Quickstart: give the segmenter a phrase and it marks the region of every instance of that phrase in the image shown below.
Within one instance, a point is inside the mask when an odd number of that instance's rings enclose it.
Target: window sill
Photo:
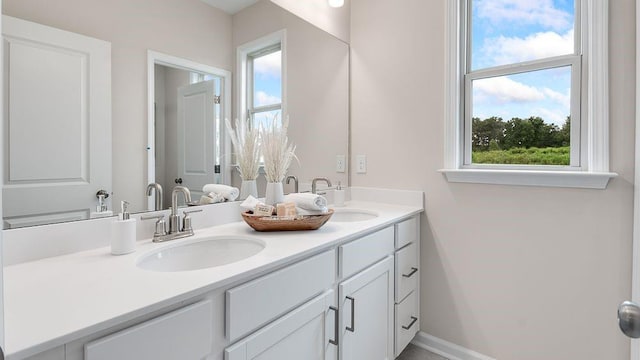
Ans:
[[[619,174],[607,172],[585,172],[553,171],[527,170],[504,170],[482,169],[442,169],[438,171],[443,173],[449,182],[464,183],[493,184],[550,187],[577,188],[600,189],[606,189],[608,183],[610,179],[615,177]]]

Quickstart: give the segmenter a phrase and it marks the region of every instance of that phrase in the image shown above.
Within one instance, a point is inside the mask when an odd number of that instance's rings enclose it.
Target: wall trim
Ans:
[[[445,357],[451,360],[497,360],[490,357],[447,341],[436,337],[421,331],[414,338],[411,343],[419,347]]]

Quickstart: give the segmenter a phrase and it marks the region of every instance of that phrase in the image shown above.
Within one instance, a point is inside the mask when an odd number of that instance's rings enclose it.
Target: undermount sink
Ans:
[[[378,217],[378,214],[374,212],[362,209],[334,209],[334,213],[329,221],[338,222],[354,222],[370,220]]]
[[[220,266],[236,262],[250,257],[260,252],[265,248],[265,244],[258,240],[226,236],[228,237],[211,237],[184,242],[176,245],[170,245],[147,254],[138,259],[137,264],[138,267],[146,270],[162,272],[172,272],[196,270]]]

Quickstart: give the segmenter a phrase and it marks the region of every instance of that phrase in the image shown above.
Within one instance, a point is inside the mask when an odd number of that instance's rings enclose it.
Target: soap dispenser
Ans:
[[[121,213],[118,217],[118,219],[113,222],[111,241],[111,253],[114,255],[121,255],[130,253],[135,251],[136,241],[136,219],[131,219],[128,210],[129,203],[126,201],[121,201]]]
[[[108,210],[106,199],[110,196],[105,190],[100,190],[95,194],[98,200],[98,204],[96,207],[96,211],[90,213],[90,218],[92,219],[96,218],[109,217],[113,215],[113,211]]]

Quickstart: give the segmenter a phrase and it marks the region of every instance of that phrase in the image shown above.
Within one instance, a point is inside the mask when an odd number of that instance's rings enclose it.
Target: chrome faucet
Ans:
[[[162,210],[163,204],[163,190],[161,185],[157,183],[150,183],[147,187],[147,196],[152,196],[152,192],[155,188],[155,206],[154,211]]]
[[[172,191],[172,195],[171,214],[169,218],[169,234],[176,233],[181,231],[179,224],[180,217],[178,213],[178,194],[181,193],[183,194],[185,199],[185,203],[191,202],[191,197],[190,190],[183,186],[175,186]]]
[[[322,181],[326,183],[328,187],[330,187],[332,186],[331,181],[327,178],[314,178],[312,181],[312,190],[311,190],[313,194],[317,194],[317,183],[318,181]]]
[[[292,180],[294,181],[294,192],[297,193],[299,192],[299,183],[297,177],[293,175],[290,175],[286,177],[286,184],[289,184],[291,179]]]
[[[181,186],[175,186],[172,192],[172,199],[171,214],[169,217],[169,228],[167,232],[164,216],[162,214],[155,216],[142,217],[143,220],[152,219],[156,219],[156,228],[153,239],[153,242],[161,242],[188,237],[194,235],[190,214],[196,212],[201,212],[202,209],[187,211],[183,211],[184,215],[180,223],[180,216],[178,212],[178,194],[181,193],[184,195],[185,201],[187,203],[191,202],[191,196],[188,188]]]

